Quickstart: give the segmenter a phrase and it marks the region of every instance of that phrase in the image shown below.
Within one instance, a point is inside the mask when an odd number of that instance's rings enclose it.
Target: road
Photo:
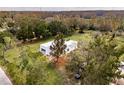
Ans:
[[[12,85],[11,81],[9,79],[5,73],[2,69],[1,67],[0,69],[0,85]]]

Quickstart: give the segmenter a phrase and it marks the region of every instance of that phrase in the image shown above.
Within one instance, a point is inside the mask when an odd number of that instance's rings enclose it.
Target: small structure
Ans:
[[[51,44],[52,46],[53,41],[49,41],[51,42],[45,43],[40,45],[40,52],[44,54],[45,55],[50,55],[51,50],[50,49]],[[77,48],[77,41],[69,40],[70,41],[65,41],[66,49],[65,48],[66,53],[68,53],[72,51]]]

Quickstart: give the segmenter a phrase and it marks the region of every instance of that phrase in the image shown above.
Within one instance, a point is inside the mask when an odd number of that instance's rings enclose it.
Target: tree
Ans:
[[[6,23],[8,28],[7,29],[8,31],[14,35],[16,35],[16,33],[18,30],[15,20],[12,18],[6,18]]]
[[[51,65],[49,64],[51,63],[44,55],[40,55],[42,54],[38,52],[32,52],[30,48],[31,47],[23,47],[21,48],[20,49],[20,56],[16,58],[13,59],[15,60],[8,62],[5,66],[7,69],[7,73],[10,77],[14,85],[15,84],[29,84],[27,85],[32,84],[30,85],[38,84],[36,85],[43,84],[41,85],[46,84],[61,84],[63,83],[63,79],[59,71],[58,71]]]
[[[36,20],[36,24],[33,25],[35,25],[34,29],[35,35],[37,38],[43,38],[43,39],[48,37],[52,35],[51,34],[48,30],[48,26],[45,21],[42,21]]]
[[[6,50],[10,49],[13,45],[13,41],[11,33],[10,33],[6,31],[2,32],[0,32],[0,59],[3,60],[4,63],[8,62],[5,57],[5,54]]]
[[[112,29],[110,25],[108,24],[106,24],[102,25],[104,24],[100,25],[99,30],[102,31],[112,31]]]
[[[57,33],[61,33],[65,35],[71,34],[67,32],[71,32],[70,31],[66,25],[62,22],[60,21],[55,21],[57,20],[50,22],[48,26],[48,30],[51,32],[52,36],[58,35],[57,34]]]
[[[120,25],[119,24],[118,29],[121,33],[122,32],[124,31],[124,20],[122,18]]]
[[[80,23],[79,28],[79,33],[84,33],[84,29],[88,28],[86,27],[88,26],[84,23]]]
[[[50,47],[51,53],[50,54],[57,59],[56,60],[55,62],[58,63],[58,60],[61,55],[65,53],[66,45],[65,44],[65,40],[63,38],[63,34],[59,33],[58,34],[57,36],[56,36],[54,41]]]
[[[78,29],[81,22],[80,23],[80,19],[82,22],[82,19],[78,16],[79,17],[74,17],[69,20],[70,22],[69,23],[72,29],[73,28],[75,30],[77,30]]]
[[[2,27],[5,20],[3,19],[5,18],[0,17],[0,27]]]
[[[23,40],[24,43],[27,39],[30,40],[33,38],[34,38],[33,30],[34,32],[33,28],[34,30],[33,26],[34,27],[33,21],[32,20],[34,19],[32,19],[29,17],[30,18],[26,17],[24,18],[23,18],[18,22],[19,28],[19,29],[16,34],[17,39],[22,40]]]
[[[108,84],[117,78],[123,77],[121,75],[121,71],[119,69],[120,64],[118,52],[120,51],[117,52],[116,47],[118,46],[114,38],[108,35],[98,35],[100,36],[95,36],[93,40],[90,44],[86,45],[85,46],[83,42],[79,43],[79,48],[75,51],[70,54],[70,58],[69,65],[68,63],[66,70],[67,68],[67,74],[69,78],[71,83],[74,84],[80,83],[81,84],[96,84],[101,85]],[[104,37],[101,37],[102,36]]]
[[[119,61],[123,61],[124,63],[124,54],[122,54],[119,59]]]
[[[28,68],[27,80],[26,84],[30,84],[33,85],[31,84],[35,85],[34,84],[38,85],[41,84],[43,85],[46,84],[44,85],[48,84],[46,85],[50,84],[48,85],[53,84],[51,85],[55,84],[53,85],[58,84],[62,84],[63,82],[62,76],[61,76],[60,72],[55,69],[54,67],[50,66],[50,63],[46,60],[45,60],[41,59],[43,60],[37,60],[32,64],[34,65],[30,65]]]

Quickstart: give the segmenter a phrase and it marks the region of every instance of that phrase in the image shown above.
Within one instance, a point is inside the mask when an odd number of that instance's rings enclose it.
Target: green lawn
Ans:
[[[80,40],[88,42],[91,40],[92,40],[91,37],[91,33],[94,33],[94,31],[86,31],[86,33],[82,34],[75,34],[71,36],[66,37],[65,40],[69,40],[69,39],[71,40],[82,41]],[[15,59],[13,58],[18,58],[20,51],[20,47],[16,47],[12,49],[11,49],[6,52],[6,57],[9,61],[13,61]],[[39,50],[40,44],[48,42],[52,40],[53,40],[53,38],[49,38],[49,39],[38,41],[34,43],[30,44],[25,44],[22,46],[26,46],[30,47],[30,49],[34,52],[38,52]],[[120,36],[115,38],[117,39],[119,44],[123,44],[124,42],[124,36]]]
[[[38,41],[34,43],[25,44],[19,47],[17,46],[16,46],[12,49],[7,50],[5,55],[7,60],[10,62],[15,62],[14,58],[15,60],[15,58],[19,60],[18,58],[20,54],[21,50],[21,48],[22,46],[26,46],[30,47],[31,51],[36,52],[40,51],[39,50],[40,44],[48,42],[54,39],[52,38],[48,38],[50,39]],[[63,78],[58,75],[60,74],[57,74],[57,72],[51,69],[47,69],[47,74],[48,72],[47,79],[48,80],[44,81],[44,84],[61,84],[63,79],[61,79]],[[91,37],[88,33],[84,33],[86,34],[76,34],[65,38],[65,40],[71,39],[72,40],[77,40],[77,41],[81,40],[85,41],[89,41]],[[13,82],[13,84],[16,84],[16,82]],[[11,78],[13,78],[12,76]]]
[[[71,36],[66,37],[65,40],[69,40],[67,39],[79,41],[81,40],[86,41],[90,41],[91,40],[91,36],[87,33],[83,34],[75,34]],[[6,54],[6,58],[10,61],[13,61],[15,59],[13,58],[18,58],[20,51],[20,47],[14,47],[13,49],[7,50]],[[48,42],[54,39],[52,38],[50,38],[46,40],[42,40],[31,44],[25,44],[22,46],[26,46],[30,47],[30,49],[34,52],[38,52],[39,50],[40,44]]]
[[[91,40],[92,40],[91,37],[91,33],[94,33],[94,31],[86,31],[86,33],[82,34],[75,34],[71,36],[66,37],[65,40],[69,40],[69,39],[71,40],[82,41],[80,40],[88,42]],[[15,46],[17,47],[14,48],[9,50],[8,49],[6,53],[6,57],[10,62],[12,60],[13,61],[15,57],[16,59],[19,55],[20,51],[20,47]],[[34,43],[29,44],[25,44],[22,46],[26,46],[30,47],[30,49],[34,52],[38,52],[39,50],[40,44],[48,42],[53,40],[53,38],[49,38],[49,39],[38,41]],[[120,36],[115,38],[117,39],[119,44],[123,44],[124,42],[124,36]]]
[[[81,41],[81,40],[85,42],[88,42],[92,40],[91,35],[93,35],[91,34],[95,32],[91,31],[93,32],[90,32],[90,31],[83,34],[78,34],[78,33],[71,36],[66,37],[65,40],[70,40],[68,39],[72,40]],[[15,47],[12,49],[7,50],[6,55],[7,60],[10,62],[14,62],[14,59],[19,57],[21,47],[16,47],[18,46]],[[40,44],[48,42],[54,39],[52,38],[50,38],[46,40],[43,40],[32,43],[22,45],[22,46],[26,46],[30,47],[31,51],[36,52],[40,51],[39,50]],[[60,76],[57,76],[55,71],[52,71],[50,68],[47,72],[51,73],[48,75],[48,79],[49,80],[45,81],[45,85],[46,83],[49,84],[54,84],[52,83],[56,84],[56,83],[61,81],[61,78],[60,81],[58,77]],[[116,37],[116,41],[117,40],[119,44],[123,44],[124,42],[124,37]]]
[[[78,34],[78,33],[71,36],[66,37],[65,40],[69,40],[69,39],[71,40],[82,41],[80,40],[88,42],[93,39],[91,39],[91,34],[95,32],[93,31],[86,31],[86,33],[82,34]],[[18,57],[19,56],[20,48],[21,47],[16,47],[12,49],[11,49],[6,52],[6,57],[9,61],[13,60],[13,59]],[[29,48],[34,52],[38,52],[39,50],[40,44],[48,42],[53,40],[53,38],[48,38],[50,39],[43,40],[30,44],[26,44],[22,45],[25,46],[31,47]],[[122,36],[121,37],[117,37],[115,38],[119,41],[117,42],[121,44],[124,43],[124,37]]]

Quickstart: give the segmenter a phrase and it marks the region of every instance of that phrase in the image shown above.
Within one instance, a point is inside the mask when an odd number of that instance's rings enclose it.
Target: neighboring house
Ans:
[[[11,81],[9,79],[3,70],[0,68],[0,85],[12,85]]]
[[[51,42],[45,43],[40,45],[40,52],[44,54],[45,55],[50,55],[51,50],[50,49],[51,44],[52,46],[53,41],[49,41]],[[69,40],[70,41],[65,41],[66,49],[65,48],[66,53],[68,53],[72,51],[77,48],[77,41]]]

